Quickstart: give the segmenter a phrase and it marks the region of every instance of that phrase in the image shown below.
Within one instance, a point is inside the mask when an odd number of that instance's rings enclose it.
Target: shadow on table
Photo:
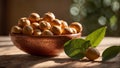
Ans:
[[[14,45],[10,42],[12,41],[7,41],[5,40],[1,41],[0,39],[0,48],[5,47],[12,47]]]
[[[0,48],[9,47],[13,47],[13,45],[0,45]]]
[[[52,61],[52,63],[53,61],[55,65],[50,66],[50,68],[69,68],[74,67],[76,63],[81,64],[81,62],[85,63],[86,62],[90,62],[89,65],[91,63],[95,64],[93,63],[97,63],[100,65],[96,65],[89,67],[87,67],[88,65],[89,64],[84,65],[84,68],[104,68],[106,65],[107,64],[111,66],[111,64],[115,64],[117,62],[106,62],[102,63],[99,61],[89,61],[85,59],[83,60],[73,60],[69,58],[60,58],[46,57],[33,56],[26,54],[17,54],[15,55],[1,55],[0,58],[0,68],[7,68],[5,67],[12,68],[29,68],[38,64],[40,64],[44,63],[44,67],[43,65],[41,66],[38,65],[38,67],[43,67],[41,68],[47,67],[52,64],[51,63],[51,62],[49,64],[47,63],[45,65],[45,61],[46,62]],[[102,67],[98,67],[102,65],[103,65],[105,66]],[[77,67],[81,66],[82,65],[77,65]],[[109,68],[111,68],[110,66]]]

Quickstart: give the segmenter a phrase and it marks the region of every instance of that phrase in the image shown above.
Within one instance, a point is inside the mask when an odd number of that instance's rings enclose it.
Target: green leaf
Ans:
[[[89,41],[82,39],[75,39],[71,40],[65,43],[64,46],[64,50],[66,54],[70,57],[74,59],[82,59],[84,56],[84,54],[87,48],[90,47],[90,41]]]
[[[105,61],[110,59],[116,56],[117,56],[118,53],[120,53],[120,46],[112,46],[104,50],[104,52],[102,54],[102,60]]]
[[[101,42],[105,35],[106,29],[106,27],[102,27],[98,29],[90,34],[86,37],[86,40],[90,40],[90,42],[92,46],[90,47],[97,47],[100,42]]]

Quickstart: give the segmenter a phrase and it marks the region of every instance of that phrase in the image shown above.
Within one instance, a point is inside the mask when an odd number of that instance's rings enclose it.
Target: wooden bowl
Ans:
[[[81,35],[81,33],[77,33],[79,34],[73,34],[65,35],[61,35],[47,36],[30,36],[19,34],[10,34],[11,39],[14,45],[23,51],[27,53],[32,55],[45,56],[54,56],[59,55],[59,53],[63,52],[64,48],[63,50],[64,44],[64,43],[68,41],[69,40],[76,38],[79,38]]]

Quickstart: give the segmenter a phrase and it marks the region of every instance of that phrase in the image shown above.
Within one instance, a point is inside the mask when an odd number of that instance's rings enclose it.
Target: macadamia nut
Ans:
[[[37,13],[31,13],[29,17],[27,18],[32,22],[36,22],[40,20],[40,15]]]
[[[85,56],[90,60],[94,60],[98,58],[99,56],[100,58],[100,54],[98,50],[94,48],[89,47],[86,51]]]
[[[51,12],[48,12],[47,14],[46,12],[43,18],[44,21],[46,21],[50,22],[55,19],[55,15]]]
[[[82,28],[83,29],[81,24],[77,22],[72,22],[74,23],[71,23],[69,27],[74,28],[77,30],[77,33],[82,32]]]
[[[23,27],[27,25],[30,25],[30,21],[25,17],[21,18],[20,19],[18,22],[18,26]]]
[[[65,34],[72,34],[73,32],[73,30],[69,27],[65,27],[63,30],[62,34],[64,35]]]
[[[18,26],[13,26],[11,30],[11,33],[22,33],[22,28]]]
[[[42,32],[42,36],[53,36],[54,34],[49,30],[45,30]]]
[[[52,31],[54,35],[58,35],[62,34],[62,30],[60,26],[54,26],[51,28],[51,32]]]
[[[45,21],[41,21],[40,23],[39,21],[39,28],[43,31],[51,28],[51,26],[49,22]]]
[[[66,27],[68,27],[68,25],[66,21],[62,20],[61,21],[61,25],[62,29]]]
[[[61,26],[61,21],[57,19],[54,19],[51,23],[50,21],[51,26],[57,25],[55,26]]]
[[[39,36],[43,33],[39,30],[41,29],[35,29],[33,33],[34,36]]]
[[[34,34],[33,33],[33,29],[32,26],[28,25],[26,26],[24,26],[23,29],[23,34],[30,35]]]
[[[39,27],[39,23],[38,22],[34,22],[30,25],[34,28],[32,29],[38,29]]]

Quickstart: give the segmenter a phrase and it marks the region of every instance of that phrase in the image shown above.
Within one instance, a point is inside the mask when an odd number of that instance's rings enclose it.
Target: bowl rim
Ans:
[[[47,38],[60,37],[65,37],[76,36],[80,35],[80,37],[82,33],[80,32],[75,34],[71,34],[59,35],[47,36],[37,36],[29,35],[21,34],[13,33],[9,33],[9,36],[23,36],[30,37],[43,38]]]

